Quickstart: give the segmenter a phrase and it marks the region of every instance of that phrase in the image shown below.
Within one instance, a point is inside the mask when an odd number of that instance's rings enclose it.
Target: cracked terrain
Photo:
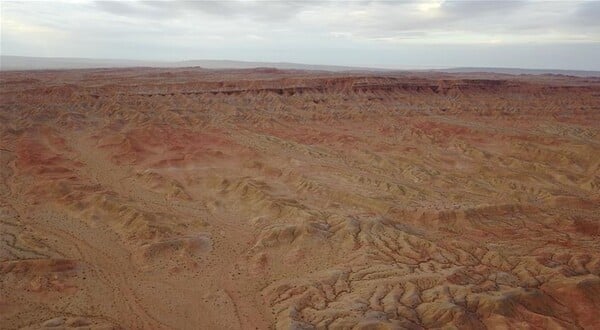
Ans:
[[[492,329],[546,328],[600,329],[600,79],[559,76],[521,76],[478,74],[402,73],[334,73],[272,70],[139,69],[2,72],[0,85],[0,329],[74,328],[115,329],[419,329],[431,328]]]

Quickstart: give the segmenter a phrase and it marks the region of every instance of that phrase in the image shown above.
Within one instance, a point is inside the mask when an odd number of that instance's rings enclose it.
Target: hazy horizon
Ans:
[[[247,1],[220,1],[181,1],[159,2],[134,1],[2,2],[1,20],[2,28],[1,54],[14,56],[82,58],[157,61],[216,60],[299,63],[313,65],[330,65],[395,69],[420,68],[483,67],[576,70],[600,70],[600,2],[592,1],[350,1]]]
[[[154,68],[176,68],[199,67],[205,69],[248,69],[264,67],[288,70],[313,70],[337,72],[352,71],[390,72],[399,71],[415,72],[424,71],[433,71],[453,73],[495,73],[516,75],[523,74],[559,74],[584,77],[600,77],[600,70],[576,70],[548,68],[491,67],[463,67],[417,66],[392,68],[330,65],[324,64],[312,64],[292,62],[272,62],[250,61],[240,61],[224,59],[193,59],[178,61],[159,61],[116,58],[43,57],[36,57],[8,55],[0,55],[0,71],[88,69],[149,67]]]

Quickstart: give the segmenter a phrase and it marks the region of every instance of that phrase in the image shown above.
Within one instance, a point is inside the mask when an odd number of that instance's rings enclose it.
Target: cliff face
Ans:
[[[600,328],[600,81],[593,78],[419,74],[360,75],[273,70],[117,69],[2,73],[0,96],[0,323],[9,328],[53,326],[87,326],[137,328],[478,328]]]

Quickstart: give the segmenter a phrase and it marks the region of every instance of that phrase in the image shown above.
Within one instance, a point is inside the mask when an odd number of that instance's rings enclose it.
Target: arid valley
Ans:
[[[198,68],[127,68],[1,72],[0,86],[0,328],[185,329],[418,329],[433,328],[488,329],[600,329],[600,78],[553,75],[449,74],[431,72],[379,73],[307,71],[268,69],[209,70]]]

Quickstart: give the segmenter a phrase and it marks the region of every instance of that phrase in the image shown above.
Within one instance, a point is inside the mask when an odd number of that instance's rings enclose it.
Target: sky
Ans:
[[[471,67],[506,67],[544,69],[600,70],[600,1],[449,1],[435,0],[413,1],[264,1],[243,0],[235,1],[80,1],[13,2],[2,0],[0,5],[1,35],[1,54],[48,57],[73,57],[172,61],[202,59],[282,62],[406,69],[416,68]]]

